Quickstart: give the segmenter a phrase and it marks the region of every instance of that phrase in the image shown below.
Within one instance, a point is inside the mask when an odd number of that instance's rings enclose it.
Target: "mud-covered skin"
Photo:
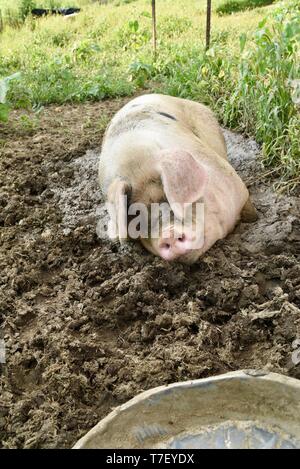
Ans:
[[[25,448],[69,447],[113,408],[143,390],[170,382],[204,377],[242,368],[264,368],[300,378],[300,368],[291,363],[292,343],[300,334],[300,315],[299,220],[299,199],[295,197],[276,197],[270,188],[271,182],[261,180],[250,187],[260,219],[254,225],[241,223],[227,239],[219,242],[194,266],[165,263],[134,243],[121,246],[97,240],[95,211],[100,200],[97,177],[97,153],[85,151],[100,146],[99,121],[107,112],[109,118],[123,103],[109,102],[101,104],[46,109],[36,130],[28,134],[18,124],[19,113],[14,113],[9,126],[1,127],[0,188],[0,323],[5,335],[7,363],[1,366],[0,387],[0,447]],[[247,184],[261,171],[254,157],[256,144],[229,133],[227,140],[231,161]]]

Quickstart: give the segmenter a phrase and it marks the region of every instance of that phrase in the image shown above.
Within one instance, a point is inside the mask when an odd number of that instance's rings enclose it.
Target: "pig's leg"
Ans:
[[[112,228],[108,235],[112,239],[119,239],[121,243],[124,240],[128,238],[127,227],[127,196],[130,195],[131,189],[130,185],[125,181],[117,177],[110,185],[108,189],[107,198],[109,204],[111,204],[110,215],[113,219]]]
[[[250,196],[247,201],[242,210],[241,215],[241,220],[244,222],[248,223],[255,222],[258,218],[257,212],[250,198]]]

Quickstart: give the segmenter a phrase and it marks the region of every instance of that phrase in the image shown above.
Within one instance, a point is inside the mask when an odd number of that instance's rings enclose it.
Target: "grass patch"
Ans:
[[[201,2],[173,0],[158,1],[158,57],[154,62],[151,41],[151,6],[149,0],[137,0],[132,2],[110,2],[106,5],[85,2],[80,14],[68,20],[54,16],[36,20],[28,16],[19,30],[7,26],[1,36],[0,51],[0,78],[21,71],[21,77],[10,82],[5,105],[37,109],[50,103],[80,102],[129,95],[145,88],[200,101],[209,105],[218,115],[223,124],[252,136],[262,145],[265,165],[279,169],[285,179],[298,182],[300,165],[299,144],[299,33],[299,0],[269,6],[263,9],[253,10],[220,17],[216,15],[216,9],[223,1],[214,1],[213,23],[211,48],[205,53],[205,14],[206,0]],[[73,5],[82,6],[81,0],[77,0]]]
[[[272,4],[276,0],[228,0],[223,3],[217,7],[216,12],[220,15],[226,15],[243,11],[257,8],[265,6]]]

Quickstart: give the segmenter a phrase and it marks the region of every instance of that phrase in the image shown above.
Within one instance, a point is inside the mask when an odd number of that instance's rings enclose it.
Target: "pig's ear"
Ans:
[[[161,152],[157,155],[158,165],[165,194],[170,205],[176,216],[183,217],[183,204],[190,204],[200,199],[203,195],[208,178],[208,174],[206,168],[196,161],[190,153],[182,150],[166,150]]]
[[[119,239],[121,242],[128,237],[127,234],[127,223],[128,201],[128,197],[131,191],[131,186],[125,181],[117,177],[110,185],[108,189],[108,201],[110,205],[109,212],[110,210],[111,228],[109,232],[109,237],[112,239]]]

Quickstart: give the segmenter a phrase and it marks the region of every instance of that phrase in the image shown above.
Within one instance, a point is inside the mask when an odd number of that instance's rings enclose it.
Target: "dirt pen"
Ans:
[[[293,344],[300,333],[299,197],[275,194],[270,180],[265,181],[257,155],[259,150],[255,142],[225,130],[230,161],[249,186],[259,214],[259,220],[252,224],[241,223],[227,239],[219,242],[194,266],[168,264],[149,254],[135,243],[129,243],[122,247],[97,238],[95,229],[97,221],[96,211],[101,201],[97,180],[97,163],[102,134],[98,121],[106,121],[125,101],[118,100],[79,106],[50,107],[44,110],[37,125],[30,129],[20,125],[20,112],[13,111],[9,125],[2,125],[0,168],[1,174],[0,205],[1,248],[0,255],[0,319],[6,351],[6,363],[1,364],[0,439],[3,448],[46,448],[69,447],[113,408],[143,390],[175,381],[206,377],[228,371],[249,368],[262,368],[300,378],[300,368],[292,362]]]

